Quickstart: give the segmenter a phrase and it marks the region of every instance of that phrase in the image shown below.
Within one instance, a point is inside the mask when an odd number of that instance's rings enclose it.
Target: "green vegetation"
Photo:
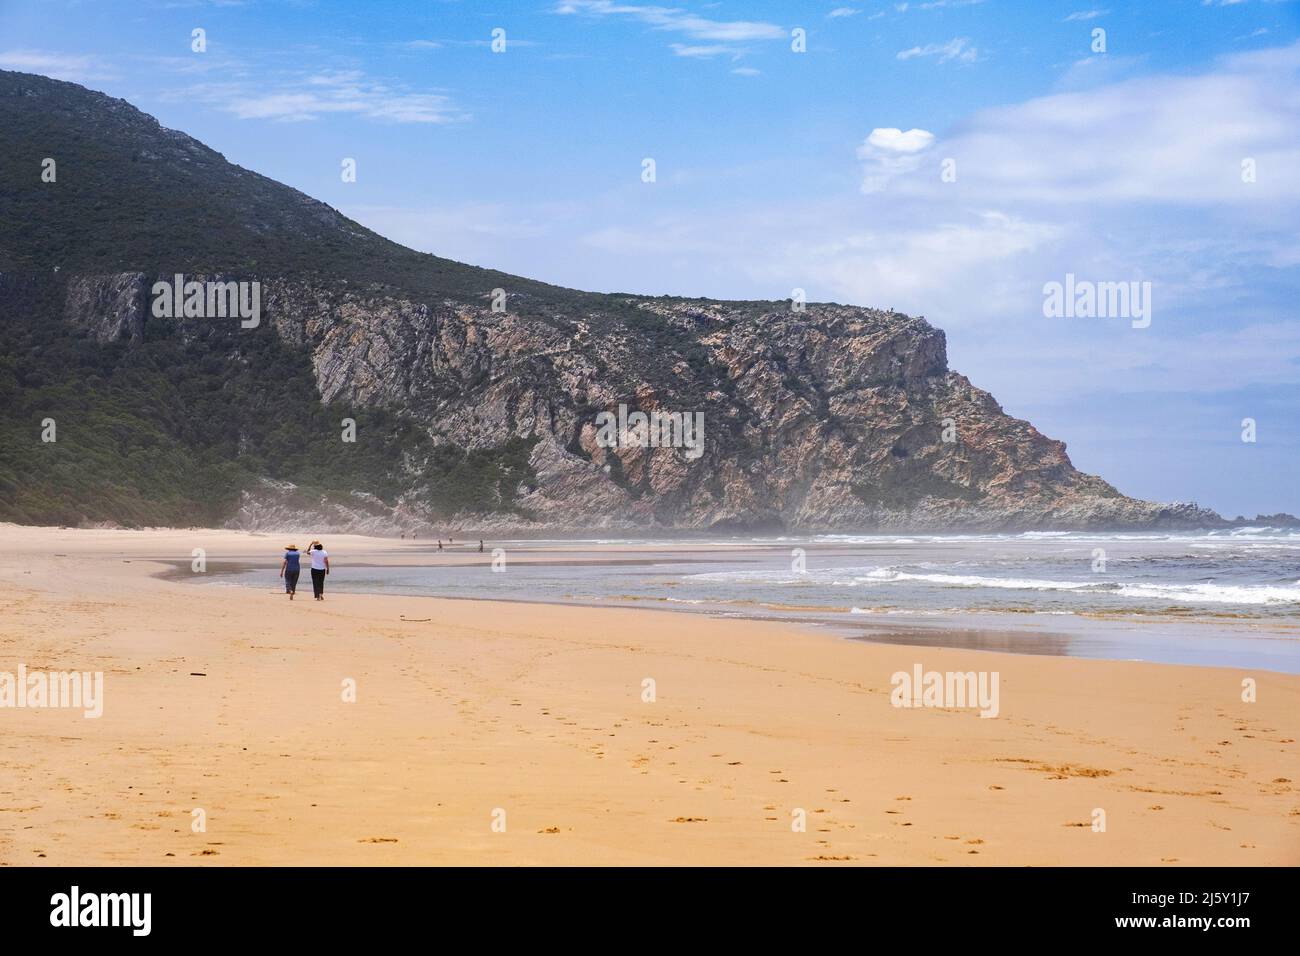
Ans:
[[[74,524],[82,521],[179,525],[213,524],[229,516],[243,491],[263,476],[293,482],[307,492],[341,497],[362,489],[388,502],[412,485],[426,489],[424,501],[435,513],[513,511],[514,488],[536,479],[527,463],[532,440],[517,439],[500,449],[463,450],[434,444],[420,427],[393,411],[321,405],[306,351],[285,345],[268,325],[244,331],[235,323],[215,324],[200,335],[183,337],[174,322],[149,322],[141,344],[99,343],[62,323],[63,285],[53,277],[26,280],[7,275],[0,287],[0,486],[0,519],[28,523]],[[340,441],[343,417],[356,420],[356,443]],[[54,419],[57,441],[41,441],[43,420]]]

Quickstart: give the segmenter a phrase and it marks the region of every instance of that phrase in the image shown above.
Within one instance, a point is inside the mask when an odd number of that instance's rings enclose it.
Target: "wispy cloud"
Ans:
[[[553,10],[558,14],[597,17],[613,17],[636,20],[657,30],[680,33],[692,40],[703,42],[696,44],[673,44],[673,50],[680,56],[696,56],[715,55],[699,52],[681,52],[703,50],[710,46],[733,45],[750,42],[787,39],[787,31],[779,25],[761,21],[724,21],[705,18],[678,8],[617,3],[612,0],[561,0]]]
[[[854,16],[862,12],[860,9],[848,7],[839,7],[834,9],[827,14],[827,18],[841,18]]]
[[[978,58],[978,50],[970,44],[969,38],[953,38],[945,44],[928,44],[924,46],[916,46],[899,52],[895,58],[903,61],[915,58],[937,57],[939,63],[945,63],[954,60],[965,63],[975,62]]]
[[[35,73],[62,80],[80,83],[97,82],[116,78],[118,72],[98,57],[28,49],[17,49],[0,52],[0,68],[22,72]]]
[[[1079,11],[1073,12],[1066,16],[1062,22],[1074,22],[1091,20],[1108,14],[1110,10],[1094,10]]]
[[[737,48],[723,44],[694,45],[673,43],[669,45],[675,55],[683,57],[708,58],[720,55],[728,55],[737,56],[740,52]]]
[[[465,119],[466,115],[442,91],[414,91],[404,88],[395,88],[369,78],[359,69],[302,75],[273,84],[237,82],[200,84],[186,89],[183,94],[211,104],[242,119],[264,119],[280,121],[309,121],[332,115],[353,115],[373,120],[397,123],[447,123]]]
[[[904,13],[910,10],[929,10],[949,8],[954,8],[979,5],[985,2],[985,0],[927,0],[927,2],[917,3],[906,2],[896,3],[894,8],[900,13]]]

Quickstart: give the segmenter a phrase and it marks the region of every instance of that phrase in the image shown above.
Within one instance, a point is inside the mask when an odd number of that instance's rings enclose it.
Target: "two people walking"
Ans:
[[[329,555],[318,540],[314,540],[309,546],[306,553],[300,553],[293,543],[287,547],[283,556],[280,576],[284,579],[286,594],[293,600],[304,560],[308,561],[315,600],[323,600],[324,581],[330,570]]]

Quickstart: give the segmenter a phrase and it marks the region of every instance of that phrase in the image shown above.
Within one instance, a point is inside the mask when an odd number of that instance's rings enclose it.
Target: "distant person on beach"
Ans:
[[[441,539],[438,539],[437,546],[438,551],[443,551],[443,547]]]
[[[480,539],[478,547],[478,552],[481,553],[484,551],[484,543],[482,539]]]
[[[301,556],[295,545],[291,544],[285,550],[279,575],[284,579],[286,593],[292,601],[300,574],[300,560]]]
[[[311,574],[315,600],[323,600],[324,580],[330,569],[329,556],[319,541],[314,541],[308,550],[311,562]]]

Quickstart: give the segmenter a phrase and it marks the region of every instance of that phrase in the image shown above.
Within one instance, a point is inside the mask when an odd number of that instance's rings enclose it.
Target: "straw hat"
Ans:
[[[298,550],[296,546],[297,545],[291,544],[286,547],[286,550],[293,551]]]

